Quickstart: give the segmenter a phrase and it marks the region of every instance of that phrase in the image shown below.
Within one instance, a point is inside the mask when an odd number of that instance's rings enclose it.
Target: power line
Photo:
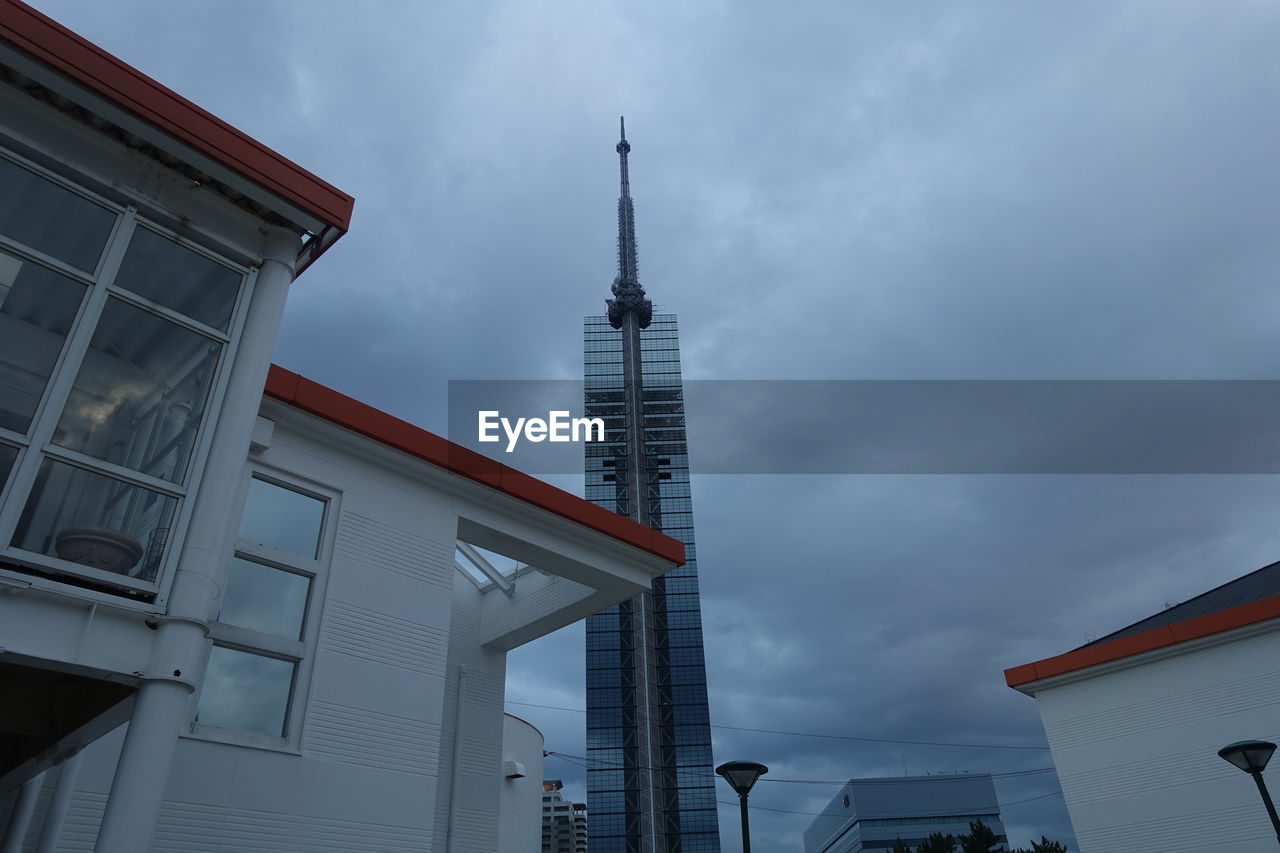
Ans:
[[[986,775],[992,778],[1007,778],[1053,772],[1057,769],[1051,766],[1026,770],[943,776],[936,777],[935,782],[939,783],[960,782],[967,781],[966,776],[979,775]],[[580,756],[545,750],[544,756],[558,758],[591,770],[628,770],[625,764],[602,764],[596,760],[586,756]],[[761,777],[758,782],[830,785],[843,786],[850,780],[820,780],[784,779]],[[921,778],[899,779],[894,776],[877,780],[877,784],[918,784]],[[642,766],[634,769],[650,769]]]
[[[714,724],[709,727],[717,729],[802,737],[862,742],[915,745],[963,748],[1004,749],[1048,751],[1048,746],[967,743],[865,737],[831,734],[820,734],[779,730],[772,730]],[[573,708],[507,700],[506,704],[578,713],[586,713],[585,709]]]

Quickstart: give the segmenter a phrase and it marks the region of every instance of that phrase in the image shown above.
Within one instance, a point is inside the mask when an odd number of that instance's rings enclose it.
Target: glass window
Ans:
[[[183,481],[194,444],[194,435],[201,420],[221,345],[177,324],[114,298],[105,307],[55,434],[55,444],[173,482]]]
[[[242,278],[240,274],[147,229],[140,228],[135,231],[114,284],[172,309],[204,324],[224,331],[228,328]]]
[[[308,577],[236,557],[232,564],[219,618],[220,622],[291,639],[301,639],[310,583]]]
[[[27,431],[87,288],[82,284],[37,264],[0,250],[0,426],[23,434]]]
[[[8,478],[9,474],[12,469],[18,453],[18,449],[11,446],[0,444],[0,490],[3,490]]]
[[[214,646],[211,653],[200,700],[197,718],[201,723],[257,732],[272,736],[284,736],[284,727],[295,667],[294,663],[222,647]]]
[[[90,567],[147,581],[154,580],[177,502],[174,498],[97,473],[46,458],[42,463],[34,488],[20,519],[11,544],[30,551],[54,556]]]
[[[0,157],[0,233],[79,269],[93,272],[109,236],[115,217],[114,213],[63,187]]]
[[[255,477],[251,480],[246,504],[239,533],[240,538],[313,559],[317,556],[325,502]]]

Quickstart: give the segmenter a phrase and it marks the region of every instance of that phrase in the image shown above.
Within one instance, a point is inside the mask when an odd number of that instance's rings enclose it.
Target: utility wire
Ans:
[[[753,805],[748,800],[748,808],[752,810],[809,816],[819,816],[823,813],[783,809]],[[1015,806],[1062,794],[1060,788],[1047,793],[1027,798],[999,803],[1002,810],[1010,806]],[[544,751],[544,756],[558,758],[567,762],[589,769],[586,758],[579,756],[573,756],[553,751]],[[1051,767],[1031,770],[987,774],[994,778],[1003,778],[1048,772],[1056,769]],[[762,777],[757,782],[796,782],[810,784],[831,784],[842,785],[847,784],[848,780],[837,782],[813,780],[792,780],[770,779]],[[740,807],[740,803],[716,800],[717,804],[736,808]],[[962,779],[939,777],[936,782],[966,781]],[[890,777],[878,783],[899,781]],[[910,784],[914,784],[920,780],[911,780]]]
[[[714,724],[709,727],[717,729],[847,741],[966,748],[1033,750],[1046,751],[1050,748],[1046,745],[1042,746],[946,742],[866,737],[831,734],[820,734],[779,730],[772,730]],[[578,713],[586,713],[585,709],[554,706],[507,700],[506,704]]]
[[[624,764],[603,764],[589,757],[573,755],[552,751],[544,750],[544,756],[558,758],[591,770],[624,770],[628,769]],[[962,774],[936,778],[937,783],[967,781],[964,775],[988,775],[992,778],[1009,778],[1051,772],[1057,769],[1052,766],[1027,770],[970,774]],[[784,779],[761,777],[757,782],[830,785],[844,786],[850,780],[818,780]],[[917,784],[920,779],[900,780],[895,777],[887,777],[882,780],[878,780],[877,784]],[[645,767],[636,767],[637,770],[652,769]]]

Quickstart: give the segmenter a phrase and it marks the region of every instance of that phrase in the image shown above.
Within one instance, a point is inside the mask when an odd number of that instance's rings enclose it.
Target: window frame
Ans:
[[[199,689],[193,693],[190,709],[190,726],[181,736],[241,746],[248,746],[295,754],[301,754],[301,740],[319,642],[321,617],[326,594],[340,508],[341,491],[265,464],[249,464],[241,483],[235,517],[234,533],[228,531],[231,544],[224,557],[227,564],[237,557],[272,568],[307,577],[311,581],[304,606],[301,639],[291,641],[281,636],[220,622],[215,618],[209,622],[206,667],[213,648],[219,647],[294,663],[294,672],[284,716],[283,735],[275,736],[256,731],[200,722],[197,717],[205,682],[205,673],[201,674]],[[250,485],[253,478],[319,500],[323,503],[323,513],[317,539],[317,555],[314,559],[240,538],[237,534],[247,503]]]
[[[158,612],[165,606],[200,485],[255,288],[258,268],[202,231],[191,229],[194,235],[208,240],[206,245],[165,225],[165,212],[113,199],[86,186],[95,182],[69,167],[62,175],[0,144],[0,157],[113,213],[115,218],[94,270],[84,271],[0,234],[0,250],[50,269],[87,287],[25,434],[0,428],[0,442],[18,450],[10,475],[0,490],[0,560],[35,570],[37,575],[0,565],[0,577],[14,577],[41,587],[61,590],[74,589],[76,595]],[[183,481],[175,483],[56,445],[52,441],[109,299],[116,299],[217,343],[220,348],[202,415],[193,442]],[[17,547],[11,542],[45,459],[99,474],[176,499],[163,557],[152,581],[145,581]],[[115,281],[136,229],[144,228],[240,275],[240,285],[227,330],[223,332],[128,291]]]

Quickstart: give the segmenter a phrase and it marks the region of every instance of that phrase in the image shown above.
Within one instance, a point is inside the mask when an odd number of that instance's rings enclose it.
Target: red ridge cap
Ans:
[[[1003,670],[1008,686],[1015,688],[1043,679],[1085,669],[1092,666],[1117,660],[1280,617],[1280,594],[1213,613],[1196,617],[1092,646],[1085,647],[1039,661]]]
[[[660,557],[679,566],[685,563],[684,543],[650,529],[535,478],[283,368],[271,364],[263,393],[368,438],[455,473]]]
[[[79,84],[284,199],[341,232],[348,231],[355,199],[127,64],[19,0],[0,0],[0,37]]]

